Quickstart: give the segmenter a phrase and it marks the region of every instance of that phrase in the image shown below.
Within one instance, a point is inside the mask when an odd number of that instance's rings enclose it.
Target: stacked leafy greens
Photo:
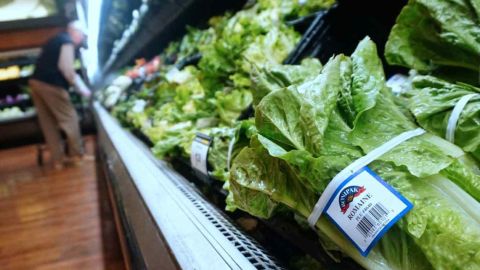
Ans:
[[[221,19],[217,19],[217,17],[215,17],[210,20],[210,25],[213,26],[207,29],[208,30],[203,30],[189,26],[187,28],[187,34],[183,37],[178,49],[177,59],[180,60],[193,55],[199,52],[199,48],[208,44],[210,44],[215,35],[214,28],[216,25],[221,23]]]
[[[430,76],[417,76],[413,79],[411,90],[406,93],[410,110],[414,115],[418,123],[424,128],[441,137],[445,137],[448,122],[454,107],[463,96],[471,94],[480,94],[480,89],[463,83],[452,83]],[[455,144],[463,148],[464,151],[469,152],[480,162],[480,97],[470,101],[466,106],[460,115],[455,132]]]
[[[205,30],[190,26],[186,27],[187,33],[178,41],[174,41],[170,42],[163,52],[159,55],[163,62],[164,63],[177,63],[187,58],[199,53],[199,48],[208,44],[210,44],[215,35],[215,28],[220,27],[219,25],[228,18],[229,14],[224,17],[213,17],[208,21],[211,27]]]
[[[162,55],[162,59],[182,59],[198,52],[203,56],[198,65],[176,70],[164,65],[157,79],[135,95],[116,106],[112,112],[124,125],[141,130],[154,144],[152,151],[160,158],[171,156],[189,156],[192,140],[198,131],[213,137],[213,146],[209,151],[208,162],[213,168],[213,176],[226,182],[224,186],[228,191],[227,210],[241,209],[261,218],[268,218],[280,212],[292,212],[301,218],[308,217],[315,203],[333,177],[352,162],[400,133],[416,128],[416,123],[399,106],[385,84],[383,70],[374,44],[367,38],[360,43],[351,57],[338,55],[323,66],[315,59],[306,59],[299,65],[284,65],[280,64],[293,49],[300,35],[284,22],[290,18],[311,13],[334,3],[329,0],[301,1],[258,0],[255,4],[234,14],[212,18],[208,30],[189,29],[182,41],[171,43]],[[385,235],[367,257],[362,257],[350,242],[326,218],[321,218],[316,225],[322,245],[329,251],[340,251],[368,269],[480,269],[480,178],[477,167],[460,148],[440,138],[445,132],[445,124],[456,101],[465,94],[478,92],[478,88],[464,84],[454,84],[427,75],[414,79],[408,105],[420,125],[431,132],[404,142],[368,166],[414,204],[414,208]],[[450,78],[464,73],[465,81],[471,81],[480,66],[480,4],[475,0],[435,1],[411,0],[399,16],[386,48],[388,62],[413,68],[423,73],[434,73]],[[479,158],[479,101],[474,99],[466,108],[460,119],[456,135],[459,146]],[[255,108],[255,119],[237,121],[240,113],[252,103]]]
[[[280,15],[285,18],[295,18],[303,16],[309,15],[320,10],[331,7],[335,2],[331,0],[311,0],[307,1],[299,0],[289,0],[285,1],[269,0],[260,0],[259,3],[263,8],[276,8],[280,9]]]
[[[438,75],[479,85],[478,74],[480,70],[480,2],[476,0],[457,0],[453,1],[435,0],[410,0],[398,17],[397,21],[390,34],[385,51],[386,58],[389,63],[404,66],[425,73],[434,73]]]
[[[209,87],[218,88],[229,86],[241,91],[248,91],[250,86],[249,72],[253,63],[279,63],[283,61],[294,48],[299,38],[299,34],[292,28],[287,26],[283,20],[285,10],[279,5],[272,2],[260,1],[251,7],[238,12],[216,29],[216,34],[211,44],[200,49],[202,57],[198,66],[204,74],[206,80],[210,83]]]
[[[385,84],[382,66],[374,43],[366,38],[359,45],[351,57],[339,55],[329,60],[317,77],[286,87],[272,87],[255,107],[255,124],[258,134],[251,139],[250,146],[243,149],[234,160],[230,173],[228,205],[229,209],[239,208],[259,217],[267,218],[286,208],[305,218],[309,216],[314,204],[329,182],[336,174],[355,160],[399,134],[416,128],[416,124],[403,114]],[[321,240],[327,250],[341,250],[367,269],[479,269],[480,262],[480,176],[461,159],[466,154],[454,145],[428,132],[403,143],[370,164],[370,168],[414,204],[414,208],[385,235],[367,257],[362,257],[349,241],[323,216],[316,225]]]
[[[208,135],[213,139],[212,146],[209,150],[208,157],[208,162],[213,168],[212,176],[221,181],[227,181],[229,176],[229,163],[237,156],[241,149],[249,145],[249,141],[254,134],[256,134],[256,130],[253,119],[241,121],[231,128],[229,127],[213,128],[209,130],[205,130],[204,133]]]
[[[125,102],[119,105],[114,110],[123,123],[140,130],[154,143],[153,152],[160,158],[168,156],[189,156],[191,141],[197,132],[213,133],[225,138],[237,132],[238,127],[237,120],[243,111],[251,105],[253,100],[251,74],[260,66],[268,65],[272,66],[279,65],[295,47],[301,35],[284,22],[288,18],[306,12],[312,12],[331,5],[333,1],[314,1],[307,5],[296,0],[280,1],[260,0],[255,4],[232,15],[228,13],[222,17],[215,17],[210,20],[210,28],[203,30],[189,28],[188,33],[180,42],[170,46],[168,53],[172,54],[172,48],[177,48],[179,60],[197,52],[203,56],[197,66],[188,66],[181,70],[175,70],[170,67],[163,68],[158,76],[157,83],[147,87]],[[224,180],[225,165],[215,168],[215,175]],[[146,105],[141,108],[134,106],[139,100]],[[227,152],[224,150],[222,159],[226,160]],[[317,61],[314,65],[321,66]]]

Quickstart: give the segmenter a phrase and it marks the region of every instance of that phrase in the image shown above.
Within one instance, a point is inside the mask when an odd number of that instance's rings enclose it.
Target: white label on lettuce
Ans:
[[[190,155],[191,166],[200,172],[206,175],[208,175],[207,164],[207,159],[210,142],[208,139],[202,137],[197,135],[193,141],[192,143],[191,150],[191,157]]]
[[[369,252],[387,231],[392,226],[414,206],[411,203],[367,167],[364,167],[346,179],[337,189],[326,205],[325,212],[329,218],[345,235],[353,243],[363,256],[367,256]]]

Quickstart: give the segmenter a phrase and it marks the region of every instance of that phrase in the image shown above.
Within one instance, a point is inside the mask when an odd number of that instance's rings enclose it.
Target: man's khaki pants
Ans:
[[[64,154],[62,140],[60,130],[63,130],[66,136],[69,152],[68,154],[72,156],[78,156],[82,155],[81,137],[78,117],[74,107],[70,100],[68,93],[65,89],[33,79],[29,81],[31,90],[31,94],[37,113],[41,129],[49,149],[50,149],[53,162],[62,162],[64,158]]]

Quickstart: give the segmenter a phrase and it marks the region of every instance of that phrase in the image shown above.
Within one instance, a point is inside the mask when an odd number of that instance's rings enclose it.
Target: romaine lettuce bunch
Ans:
[[[307,79],[301,83],[268,91],[255,108],[255,122],[258,134],[252,137],[249,147],[244,148],[234,160],[230,173],[228,205],[229,209],[239,208],[259,217],[268,218],[285,207],[305,218],[309,216],[315,203],[333,177],[352,162],[399,134],[418,127],[396,105],[390,90],[386,87],[382,65],[373,42],[366,38],[359,45],[351,57],[340,55],[334,57],[326,63],[320,74],[313,79]],[[367,257],[363,257],[329,220],[323,217],[316,224],[320,240],[328,250],[340,250],[368,269],[480,269],[480,177],[475,171],[460,148],[428,132],[404,142],[371,163],[369,167],[413,204],[414,208],[386,233]]]

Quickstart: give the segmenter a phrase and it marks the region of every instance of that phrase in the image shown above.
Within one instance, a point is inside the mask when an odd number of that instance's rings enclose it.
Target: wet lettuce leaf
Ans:
[[[434,72],[447,77],[478,83],[478,73],[480,69],[480,6],[478,0],[459,0],[453,1],[433,0],[410,0],[398,16],[397,21],[390,34],[385,50],[386,59],[391,64],[400,65],[423,72],[429,73]]]
[[[470,85],[459,83],[453,83],[431,76],[416,76],[413,80],[411,90],[407,93],[409,102],[409,109],[422,127],[439,136],[445,138],[446,130],[450,116],[454,107],[463,96],[471,94],[480,94],[480,89]],[[455,132],[455,143],[465,151],[470,153],[480,161],[480,98],[470,100],[460,115]]]
[[[263,97],[272,91],[280,89],[294,84],[298,84],[306,80],[315,78],[320,72],[322,68],[322,64],[317,59],[311,58],[307,58],[302,61],[300,65],[282,65],[276,64],[254,65],[250,75],[252,81],[254,104],[257,105]]]

